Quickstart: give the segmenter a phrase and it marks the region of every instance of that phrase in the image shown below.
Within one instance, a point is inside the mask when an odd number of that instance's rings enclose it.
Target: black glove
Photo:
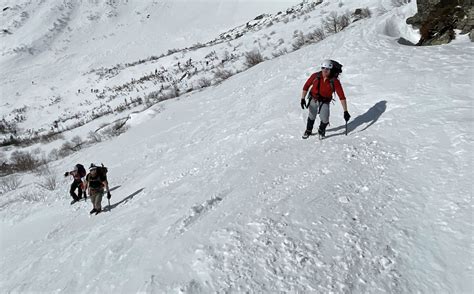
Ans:
[[[345,111],[344,114],[344,118],[346,122],[349,121],[349,120],[351,117],[349,113],[347,112],[349,111]]]
[[[304,98],[302,98],[301,101],[301,105],[302,109],[308,108],[307,107],[306,102]]]
[[[107,199],[110,199],[111,197],[111,193],[109,192],[107,192]]]
[[[65,172],[64,176],[67,177],[69,174],[69,172]]]

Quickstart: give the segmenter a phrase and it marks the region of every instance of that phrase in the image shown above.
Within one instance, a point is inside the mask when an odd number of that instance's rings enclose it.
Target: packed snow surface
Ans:
[[[398,43],[398,37],[410,38],[414,34],[404,21],[415,12],[415,3],[388,10],[375,10],[384,1],[369,1],[375,11],[372,18],[358,21],[343,31],[320,42],[260,64],[213,87],[158,104],[131,118],[129,130],[117,138],[100,143],[53,163],[51,169],[60,174],[78,162],[102,162],[108,165],[112,199],[107,211],[96,216],[89,216],[90,201],[69,206],[68,181],[64,180],[59,191],[46,192],[31,183],[37,179],[25,176],[24,187],[1,196],[1,231],[0,288],[3,292],[123,293],[295,292],[318,293],[473,293],[472,195],[473,89],[473,45],[465,38],[448,45],[428,47],[405,46]],[[302,140],[307,112],[298,106],[302,85],[324,58],[333,58],[345,65],[341,81],[347,96],[351,119],[346,137],[340,102],[333,103],[327,138]],[[43,200],[26,202],[14,200],[23,196]]]

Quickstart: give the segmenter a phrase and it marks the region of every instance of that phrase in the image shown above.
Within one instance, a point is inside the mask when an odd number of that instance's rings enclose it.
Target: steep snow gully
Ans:
[[[27,204],[15,203],[1,209],[1,267],[0,289],[5,292],[124,293],[294,292],[305,293],[472,293],[472,254],[472,102],[473,44],[462,39],[450,45],[431,47],[412,47],[398,44],[398,36],[409,38],[410,30],[403,21],[414,12],[413,3],[354,24],[342,32],[298,51],[258,65],[215,87],[160,104],[161,110],[156,116],[133,125],[129,131],[113,140],[95,145],[53,164],[57,172],[79,161],[104,162],[110,166],[110,186],[114,187],[111,210],[93,217],[88,217],[90,202],[69,206],[67,199]],[[345,65],[342,80],[353,118],[349,124],[349,136],[344,135],[342,111],[337,101],[331,108],[331,123],[326,140],[300,140],[307,113],[299,108],[299,97],[302,85],[321,59],[334,57]]]

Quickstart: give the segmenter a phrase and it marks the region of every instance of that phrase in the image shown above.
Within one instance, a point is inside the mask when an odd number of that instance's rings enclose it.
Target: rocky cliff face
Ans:
[[[454,28],[460,30],[462,34],[470,34],[471,41],[474,41],[474,0],[417,0],[418,13],[414,16],[407,19],[407,23],[411,24],[420,29],[421,37],[417,45],[436,45],[448,43],[455,38]]]

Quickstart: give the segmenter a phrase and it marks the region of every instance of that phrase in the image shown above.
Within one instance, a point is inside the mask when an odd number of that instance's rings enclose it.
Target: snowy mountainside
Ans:
[[[0,289],[4,292],[131,293],[297,292],[312,293],[472,293],[472,158],[470,154],[472,143],[472,43],[462,37],[449,45],[432,47],[403,46],[396,41],[401,36],[407,39],[414,33],[404,22],[414,12],[415,4],[411,3],[357,22],[341,32],[296,51],[262,63],[231,77],[218,85],[162,102],[129,119],[130,129],[120,136],[94,145],[52,163],[50,169],[59,174],[76,162],[103,162],[108,165],[112,196],[110,210],[89,218],[90,201],[69,206],[67,179],[57,191],[46,191],[38,186],[34,174],[24,175],[22,187],[0,197],[1,252],[0,261]],[[333,106],[327,140],[301,140],[307,113],[299,108],[299,96],[304,82],[323,58],[333,57],[344,64],[343,83],[352,117],[348,125],[349,135],[345,137],[341,106],[336,102]],[[388,3],[374,0],[368,3],[374,10]]]
[[[79,136],[81,140],[90,140],[90,132],[101,135],[103,131],[107,131],[117,123],[121,125],[143,110],[160,101],[168,99],[218,83],[230,76],[246,69],[245,57],[248,52],[259,51],[265,59],[274,58],[300,48],[293,48],[302,36],[310,36],[321,27],[322,20],[333,12],[349,13],[360,7],[357,2],[350,2],[340,8],[337,3],[308,1],[274,14],[263,14],[241,26],[232,29],[221,34],[216,38],[208,42],[195,44],[181,49],[171,49],[160,55],[145,56],[137,60],[130,60],[110,66],[103,66],[91,69],[79,76],[75,72],[71,82],[60,82],[63,89],[55,88],[57,93],[51,97],[49,89],[45,92],[38,89],[39,84],[28,88],[35,95],[41,94],[40,105],[24,106],[21,98],[15,99],[15,104],[8,104],[9,107],[18,107],[8,113],[7,120],[16,120],[20,118],[18,125],[21,130],[13,141],[45,138],[47,140],[35,140],[29,144],[40,143],[27,148],[31,150],[39,147],[44,151],[52,151],[53,157],[61,147],[74,137]],[[10,132],[3,136],[10,143]],[[10,91],[17,91],[13,83]],[[63,66],[58,65],[56,71],[60,71]],[[154,111],[145,111],[150,115],[154,115]]]
[[[89,121],[103,111],[115,110],[126,99],[138,99],[133,95],[120,93],[111,98],[95,93],[120,86],[113,81],[97,81],[97,76],[88,74],[96,68],[109,67],[117,63],[125,63],[152,56],[160,56],[174,50],[205,42],[216,37],[220,33],[246,22],[265,12],[270,13],[285,9],[298,2],[294,0],[275,1],[81,1],[6,1],[1,17],[4,32],[0,37],[2,41],[0,62],[2,69],[2,101],[2,118],[9,122],[18,124],[18,139],[76,127]],[[127,82],[150,73],[140,71],[127,72]],[[171,59],[154,65],[153,70],[175,64]],[[152,85],[159,89],[161,83]],[[120,115],[120,111],[116,111],[113,116]],[[2,138],[8,138],[10,134],[5,134]],[[109,116],[108,121],[114,120]]]

